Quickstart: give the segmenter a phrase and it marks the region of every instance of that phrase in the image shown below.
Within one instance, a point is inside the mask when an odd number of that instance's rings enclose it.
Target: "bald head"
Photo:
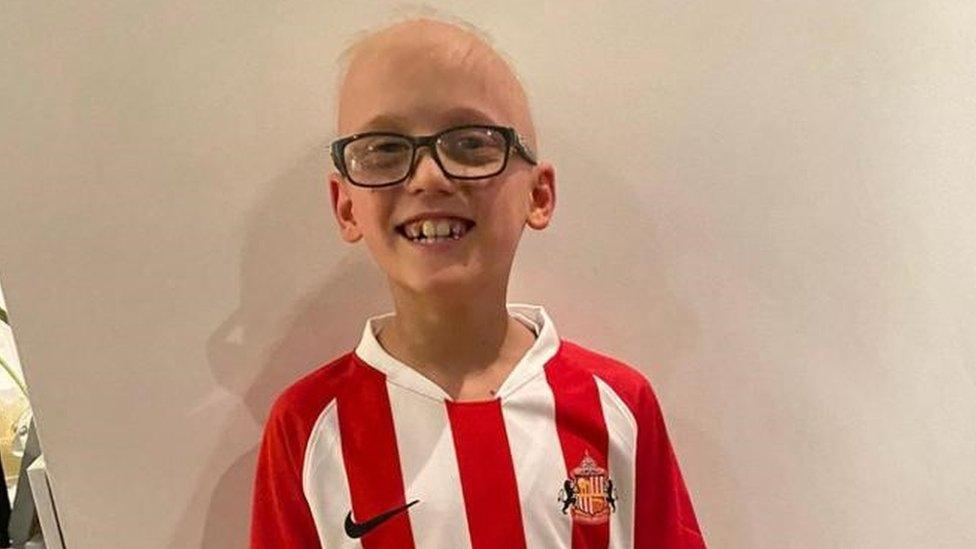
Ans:
[[[537,150],[536,135],[525,90],[511,66],[476,29],[425,17],[400,22],[371,33],[359,39],[342,54],[340,61],[343,65],[338,83],[336,120],[337,134],[342,135],[373,129],[391,129],[390,124],[413,127],[411,131],[435,131],[445,124],[465,120],[471,123],[493,123],[515,127],[532,149]]]

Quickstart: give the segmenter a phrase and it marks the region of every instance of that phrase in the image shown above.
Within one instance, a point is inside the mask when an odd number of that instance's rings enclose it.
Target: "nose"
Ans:
[[[411,192],[417,192],[421,190],[432,192],[454,192],[456,183],[449,179],[440,168],[427,146],[417,149],[414,169],[412,174],[404,184],[407,190]]]

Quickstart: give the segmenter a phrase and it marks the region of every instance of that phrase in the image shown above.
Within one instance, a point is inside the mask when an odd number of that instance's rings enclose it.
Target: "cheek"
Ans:
[[[502,180],[492,181],[493,185],[487,189],[484,195],[479,198],[479,202],[488,205],[488,209],[483,215],[490,217],[493,230],[507,233],[518,229],[520,225],[524,225],[532,203],[530,192],[530,186],[525,178],[518,174]]]
[[[396,242],[392,239],[397,235],[391,230],[387,230],[383,221],[375,215],[375,212],[366,212],[364,208],[358,220],[361,232],[366,245],[373,257],[378,259],[388,256],[391,248]]]
[[[389,239],[393,232],[386,227],[391,223],[391,215],[388,198],[365,191],[358,202],[354,204],[353,214],[357,221],[367,241],[373,241],[379,243]]]
[[[526,223],[526,217],[527,211],[522,204],[514,201],[510,201],[504,204],[500,204],[489,213],[492,219],[484,228],[488,230],[481,236],[489,242],[491,247],[505,253],[514,253]]]
[[[388,254],[390,249],[397,243],[395,239],[400,237],[392,230],[387,230],[385,226],[375,224],[364,231],[364,237],[374,254]]]

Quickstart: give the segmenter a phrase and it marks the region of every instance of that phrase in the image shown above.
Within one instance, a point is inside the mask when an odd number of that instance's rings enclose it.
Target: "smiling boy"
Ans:
[[[554,323],[542,306],[507,303],[507,288],[515,253],[525,225],[540,231],[550,223],[556,202],[554,167],[536,156],[536,136],[525,93],[509,64],[474,31],[443,21],[424,18],[400,22],[367,36],[354,46],[338,92],[337,131],[341,137],[330,147],[335,168],[329,177],[332,205],[342,238],[351,243],[364,240],[373,258],[386,275],[395,311],[368,318],[357,348],[305,376],[283,392],[272,406],[259,455],[252,515],[252,547],[507,547],[705,547],[654,393],[646,378],[632,367],[558,337]]]

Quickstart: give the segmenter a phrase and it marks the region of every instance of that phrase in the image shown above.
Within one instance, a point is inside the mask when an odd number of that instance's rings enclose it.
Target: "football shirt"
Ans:
[[[631,366],[558,337],[554,323],[542,306],[508,303],[508,312],[536,333],[536,340],[510,373],[492,400],[455,401],[438,385],[383,350],[376,337],[395,312],[368,318],[357,348],[306,375],[280,394],[270,410],[259,455],[252,515],[252,548],[349,547],[380,548],[598,548],[705,547],[654,392],[645,376]]]

